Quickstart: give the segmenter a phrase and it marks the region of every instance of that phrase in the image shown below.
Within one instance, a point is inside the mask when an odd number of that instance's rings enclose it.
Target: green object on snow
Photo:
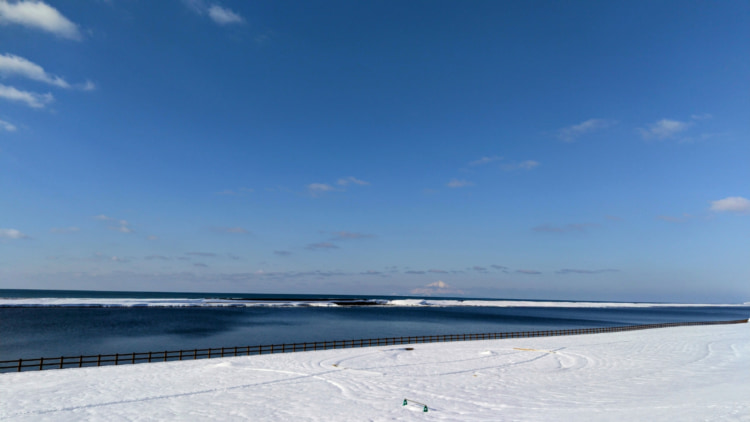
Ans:
[[[404,399],[403,404],[403,406],[406,406],[408,404],[408,400],[406,399]]]
[[[428,412],[428,408],[425,404],[423,411],[424,412]]]

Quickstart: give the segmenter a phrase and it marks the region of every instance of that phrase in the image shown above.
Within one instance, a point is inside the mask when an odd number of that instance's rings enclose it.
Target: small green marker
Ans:
[[[428,408],[425,404],[423,411],[424,412],[428,412]]]
[[[408,404],[408,400],[406,399],[404,399],[403,404],[403,406],[406,406]]]

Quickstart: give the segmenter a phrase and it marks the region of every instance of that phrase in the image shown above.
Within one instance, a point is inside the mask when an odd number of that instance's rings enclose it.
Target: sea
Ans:
[[[431,335],[485,333],[603,327],[672,322],[735,320],[750,318],[750,304],[698,304],[599,302],[381,296],[285,295],[217,293],[139,292],[0,289],[0,360],[32,359],[53,357],[245,346],[271,344]]]

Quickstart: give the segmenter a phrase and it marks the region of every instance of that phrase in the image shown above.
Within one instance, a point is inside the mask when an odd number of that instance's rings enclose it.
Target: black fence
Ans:
[[[120,354],[106,354],[82,356],[10,360],[0,361],[0,373],[113,365],[205,359],[227,357],[349,348],[443,342],[540,337],[606,333],[683,326],[748,323],[744,320],[700,322],[685,322],[594,328],[494,333],[395,337],[371,339],[345,340],[231,347]]]

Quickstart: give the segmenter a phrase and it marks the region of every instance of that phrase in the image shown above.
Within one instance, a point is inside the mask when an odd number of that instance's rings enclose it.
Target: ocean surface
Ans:
[[[190,349],[386,337],[481,333],[601,327],[670,322],[732,320],[750,318],[750,304],[733,305],[550,301],[450,298],[425,298],[382,296],[269,295],[248,294],[31,290],[0,290],[0,360]]]

